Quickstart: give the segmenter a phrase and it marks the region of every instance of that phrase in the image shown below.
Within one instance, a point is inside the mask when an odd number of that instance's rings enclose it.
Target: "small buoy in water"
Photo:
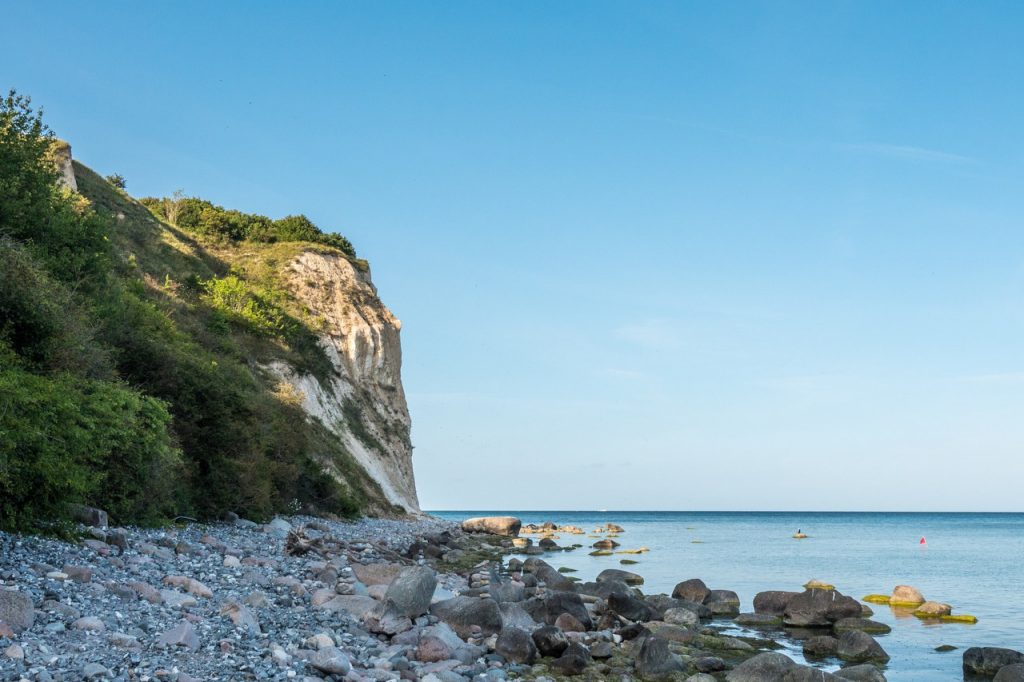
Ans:
[[[927,545],[925,537],[922,536],[919,542],[920,545]]]

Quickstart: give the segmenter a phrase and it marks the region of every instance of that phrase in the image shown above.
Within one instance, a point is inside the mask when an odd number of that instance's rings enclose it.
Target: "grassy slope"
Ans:
[[[306,249],[342,253],[328,246],[303,243],[262,244],[247,242],[237,245],[211,241],[177,229],[156,219],[147,209],[82,164],[74,162],[79,192],[91,200],[98,213],[109,217],[112,226],[110,237],[121,257],[118,268],[126,283],[161,312],[191,356],[201,355],[203,360],[250,386],[246,399],[257,413],[268,411],[272,413],[258,421],[283,421],[302,431],[295,437],[302,442],[304,458],[341,479],[341,502],[332,509],[343,513],[394,513],[398,511],[387,503],[382,492],[324,425],[301,418],[294,396],[259,367],[272,360],[283,360],[324,380],[333,371],[306,320],[301,306],[276,281],[276,272],[294,257]],[[262,333],[238,317],[227,318],[204,299],[202,281],[231,274],[241,279],[265,300],[286,313],[291,331],[285,336]],[[307,486],[294,492],[301,503],[314,502],[324,494]],[[173,406],[174,396],[163,395]],[[146,367],[134,373],[143,377]]]

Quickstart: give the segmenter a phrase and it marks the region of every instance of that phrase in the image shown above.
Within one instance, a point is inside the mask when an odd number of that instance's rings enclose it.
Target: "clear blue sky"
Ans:
[[[1024,509],[1024,24],[1024,5],[1016,2],[778,2],[405,3],[5,2],[0,30],[0,81],[32,96],[79,158],[102,173],[123,173],[133,194],[167,194],[178,187],[230,207],[279,216],[300,211],[348,236],[370,262],[381,296],[403,321],[404,376],[414,423],[415,465],[424,508],[715,509]]]

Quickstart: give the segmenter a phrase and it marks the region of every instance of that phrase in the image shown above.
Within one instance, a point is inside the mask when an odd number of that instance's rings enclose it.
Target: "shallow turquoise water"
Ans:
[[[619,523],[626,531],[619,539],[623,549],[647,547],[651,552],[637,556],[590,557],[585,549],[545,556],[551,565],[575,567],[579,579],[590,580],[606,567],[626,568],[645,576],[645,593],[669,592],[678,581],[700,576],[713,589],[733,589],[740,595],[742,611],[751,611],[754,594],[763,590],[798,590],[812,577],[834,584],[843,593],[858,598],[871,593],[889,593],[896,584],[910,584],[921,590],[926,598],[951,604],[955,613],[972,614],[980,619],[976,625],[953,624],[927,625],[912,617],[898,617],[888,606],[871,604],[876,619],[891,625],[893,632],[878,639],[892,658],[885,672],[890,680],[961,680],[961,650],[971,646],[1003,646],[1024,650],[1024,514],[921,513],[681,512],[553,512],[493,511],[435,511],[436,516],[457,520],[479,515],[512,514],[529,523],[574,524],[589,532],[605,522]],[[558,543],[589,546],[595,540],[582,536],[563,535]],[[958,645],[959,651],[938,654],[933,649],[940,644]],[[791,538],[798,528],[811,537],[803,541]],[[621,558],[637,559],[636,566],[619,566]]]

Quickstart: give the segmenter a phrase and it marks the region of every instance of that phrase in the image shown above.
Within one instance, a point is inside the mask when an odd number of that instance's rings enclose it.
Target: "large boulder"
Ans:
[[[668,641],[660,637],[652,635],[644,638],[635,659],[636,672],[642,678],[683,671],[686,667],[678,656],[672,653],[669,648]]]
[[[710,609],[713,615],[736,616],[739,612],[740,601],[738,596],[734,591],[728,590],[711,590],[705,598],[703,603]]]
[[[392,636],[410,629],[412,625],[411,619],[391,600],[385,599],[364,615],[362,621],[367,630],[373,633]]]
[[[689,610],[693,612],[701,619],[706,619],[711,618],[712,614],[711,609],[706,605],[688,600],[669,597],[664,594],[645,596],[645,602],[663,616],[668,610],[681,608]]]
[[[904,585],[897,585],[894,589],[890,597],[889,605],[894,606],[916,606],[922,604],[926,601],[924,597],[920,591],[912,586]]]
[[[1020,663],[1002,666],[993,678],[993,682],[1024,682],[1024,664]]]
[[[727,673],[726,682],[780,682],[786,679],[788,674],[798,667],[795,662],[783,654],[772,652],[766,652],[755,656],[743,662]]]
[[[674,598],[683,599],[699,603],[703,603],[710,591],[704,582],[698,578],[694,578],[678,583],[674,588],[671,596]]]
[[[592,660],[589,651],[585,646],[578,642],[571,642],[562,655],[551,663],[551,666],[562,674],[570,676],[581,674]]]
[[[873,664],[869,663],[861,664],[844,667],[834,673],[836,677],[845,680],[851,680],[857,682],[887,682],[883,673]]]
[[[528,571],[534,575],[538,580],[543,581],[549,590],[575,592],[575,583],[564,575],[560,573],[552,566],[543,560],[532,558],[524,562],[524,570]]]
[[[858,630],[850,630],[842,633],[838,639],[837,655],[841,659],[858,663],[867,662],[885,662],[889,660],[889,656],[882,648],[875,639],[866,633]]]
[[[530,634],[524,630],[513,627],[504,627],[498,637],[495,644],[495,652],[503,657],[508,661],[514,663],[531,665],[537,659],[538,649]]]
[[[593,622],[587,609],[579,595],[573,592],[551,591],[543,600],[545,616],[544,620],[549,624],[554,624],[558,617],[563,614],[568,614],[575,618],[587,630],[592,630]]]
[[[608,580],[601,582],[592,582],[580,583],[575,586],[578,593],[600,598],[607,599],[609,595],[616,592],[622,594],[635,594],[633,590],[623,582],[612,580]]]
[[[1002,667],[1015,664],[1024,663],[1024,654],[1011,649],[994,647],[972,647],[963,652],[963,673],[989,677],[996,675]]]
[[[414,566],[405,569],[398,574],[388,587],[384,599],[392,601],[400,612],[411,618],[415,618],[426,613],[429,608],[432,596],[437,585],[437,580],[434,571],[424,566]]]
[[[34,609],[32,599],[26,594],[19,591],[0,588],[0,623],[6,623],[16,634],[33,626],[34,620]]]
[[[491,599],[485,599],[463,596],[457,596],[451,599],[437,602],[430,606],[430,613],[449,626],[461,637],[466,638],[472,634],[476,625],[485,636],[499,632],[502,627],[502,619],[500,610],[496,602]]]
[[[753,602],[754,612],[779,616],[783,615],[790,600],[801,593],[786,591],[763,591],[755,595]]]
[[[402,564],[384,563],[380,563],[364,564],[354,563],[351,567],[357,579],[365,586],[378,585],[389,585],[405,568]]]
[[[860,617],[861,609],[859,602],[834,590],[808,589],[792,598],[787,604],[783,615],[784,623],[791,626],[802,627],[827,627],[841,618]]]
[[[467,519],[462,522],[462,530],[471,533],[486,533],[510,537],[517,537],[522,525],[521,520],[515,517],[509,516],[493,516],[491,517],[478,517]]]
[[[501,612],[503,627],[514,627],[531,632],[539,626],[538,622],[523,607],[520,602],[500,602],[499,607]]]
[[[830,636],[814,636],[803,640],[802,646],[803,652],[806,657],[815,657],[822,658],[836,655],[838,648],[838,640]]]
[[[631,621],[638,622],[646,622],[656,618],[660,615],[642,600],[631,595],[626,595],[615,593],[609,595],[607,602],[608,607],[611,611]]]
[[[616,581],[624,583],[627,585],[642,585],[644,582],[644,578],[638,574],[620,569],[605,569],[598,574],[594,581],[599,583],[609,581]]]
[[[891,632],[891,627],[886,624],[866,618],[844,618],[837,621],[833,624],[833,629],[838,633],[847,630],[860,630],[872,634],[886,634]]]
[[[558,657],[562,655],[570,644],[565,635],[559,628],[548,625],[537,629],[532,634],[532,638],[540,654],[547,657]]]

